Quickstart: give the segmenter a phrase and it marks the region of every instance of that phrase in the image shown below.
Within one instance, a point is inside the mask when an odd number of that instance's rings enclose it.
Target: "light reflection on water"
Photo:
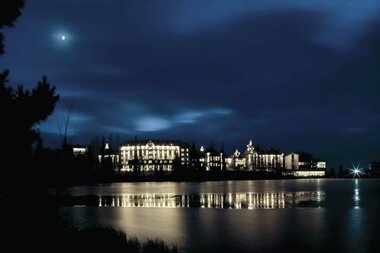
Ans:
[[[109,226],[125,231],[127,234],[137,236],[141,241],[145,241],[147,237],[152,238],[158,237],[169,243],[176,243],[182,253],[239,252],[245,253],[258,252],[268,253],[277,252],[300,252],[317,253],[324,252],[365,253],[380,252],[378,236],[380,205],[380,179],[367,180],[363,179],[312,179],[298,180],[195,182],[173,183],[169,182],[157,183],[118,183],[103,185],[79,186],[70,189],[71,197],[61,210],[62,214],[69,218],[81,227],[98,225]]]
[[[360,205],[360,199],[359,184],[359,180],[357,179],[355,179],[354,190],[354,198],[353,196],[354,204],[353,202],[354,206],[355,209],[359,209],[360,208],[359,203]]]
[[[281,193],[253,193],[249,192],[245,193],[212,193],[190,194],[185,194],[181,195],[177,194],[126,194],[115,196],[98,196],[98,207],[134,207],[157,208],[203,208],[226,209],[273,209],[297,207],[321,207],[322,202],[325,200],[325,193],[321,191],[301,191],[303,192]]]

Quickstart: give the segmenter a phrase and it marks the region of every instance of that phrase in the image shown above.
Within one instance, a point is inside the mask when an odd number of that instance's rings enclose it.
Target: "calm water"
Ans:
[[[380,252],[380,180],[374,179],[303,179],[299,180],[228,181],[212,182],[189,182],[120,183],[75,187],[68,189],[71,194],[78,197],[91,196],[95,201],[71,207],[62,208],[62,214],[84,227],[95,225],[111,226],[126,231],[128,235],[134,235],[145,241],[147,237],[154,238],[159,237],[170,243],[176,243],[182,252],[289,252],[293,250],[299,252]]]

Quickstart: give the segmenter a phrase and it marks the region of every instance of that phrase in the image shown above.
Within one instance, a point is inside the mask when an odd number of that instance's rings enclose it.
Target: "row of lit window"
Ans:
[[[312,176],[325,176],[325,171],[296,171],[295,173],[294,171],[294,176],[301,176],[305,177]]]
[[[218,167],[222,165],[219,163],[209,163],[208,165],[211,167]]]
[[[172,150],[165,150],[151,151],[143,150],[139,150],[135,152],[134,150],[130,150],[128,151],[123,151],[124,154],[128,154],[128,153],[132,155],[136,154],[134,153],[141,154],[161,154],[165,153],[170,154],[177,153],[176,151]]]
[[[185,150],[185,148],[181,148],[180,146],[153,146],[155,147],[149,146],[121,146],[120,149],[123,150],[132,150],[136,149],[143,150],[173,150],[175,149],[180,150],[184,152]],[[186,151],[188,151],[188,148],[186,148]]]
[[[169,157],[165,155],[166,156],[137,156],[138,159],[140,159],[140,158],[144,160],[174,160],[175,158],[175,156],[169,156]],[[127,156],[122,158],[124,159],[122,160],[132,160],[136,157],[132,156]],[[181,160],[185,160],[189,158],[183,157],[181,157]]]
[[[169,164],[173,163],[173,160],[144,160],[140,162],[143,162],[141,163],[148,164],[152,164],[155,163],[153,164],[161,163],[159,164],[165,163],[165,164],[169,163]],[[124,163],[129,163],[127,162],[131,161],[133,160],[125,161],[124,159]]]
[[[137,151],[136,154],[149,155],[160,155],[165,154],[166,156],[166,154],[170,155],[177,154],[177,152],[167,151],[163,152],[159,151],[157,152],[153,152],[139,151],[138,153]],[[126,155],[133,156],[135,153],[134,151],[123,151],[123,153],[121,153],[125,156]],[[181,156],[189,156],[188,153],[180,152]]]
[[[214,161],[220,161],[221,159],[221,157],[219,156],[210,156],[209,160]]]

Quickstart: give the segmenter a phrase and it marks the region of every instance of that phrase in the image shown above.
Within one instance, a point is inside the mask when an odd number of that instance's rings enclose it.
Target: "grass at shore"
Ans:
[[[148,238],[146,242],[141,242],[136,236],[128,237],[125,232],[106,227],[95,227],[80,230],[73,228],[31,229],[27,228],[22,230],[16,228],[6,229],[2,228],[2,234],[1,238],[3,248],[12,249],[11,252],[25,252],[25,248],[29,252],[109,252],[116,253],[120,252],[127,253],[179,253],[177,245],[169,245],[160,238],[152,239]]]
[[[112,228],[106,227],[98,227],[94,228],[89,228],[82,230],[71,230],[72,235],[66,238],[71,238],[72,242],[67,242],[71,244],[77,249],[81,249],[87,252],[96,251],[94,252],[103,251],[119,252],[138,253],[178,253],[178,249],[176,245],[169,246],[168,244],[159,238],[155,239],[150,239],[148,238],[146,242],[142,242],[136,237],[127,237],[126,233],[122,231],[116,230]]]
[[[179,251],[176,245],[170,245],[160,239],[151,239],[149,238],[145,241],[140,241],[137,237],[131,236],[127,236],[125,232],[108,227],[94,227],[79,229],[73,221],[68,217],[62,217],[59,213],[60,204],[46,194],[38,191],[32,188],[28,188],[18,191],[0,191],[0,239],[2,248],[8,249],[12,252],[103,252],[144,253],[177,253]]]

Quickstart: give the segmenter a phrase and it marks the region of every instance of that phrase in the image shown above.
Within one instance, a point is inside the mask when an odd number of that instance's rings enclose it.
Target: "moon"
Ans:
[[[66,36],[65,35],[61,35],[61,39],[62,41],[66,40]]]

